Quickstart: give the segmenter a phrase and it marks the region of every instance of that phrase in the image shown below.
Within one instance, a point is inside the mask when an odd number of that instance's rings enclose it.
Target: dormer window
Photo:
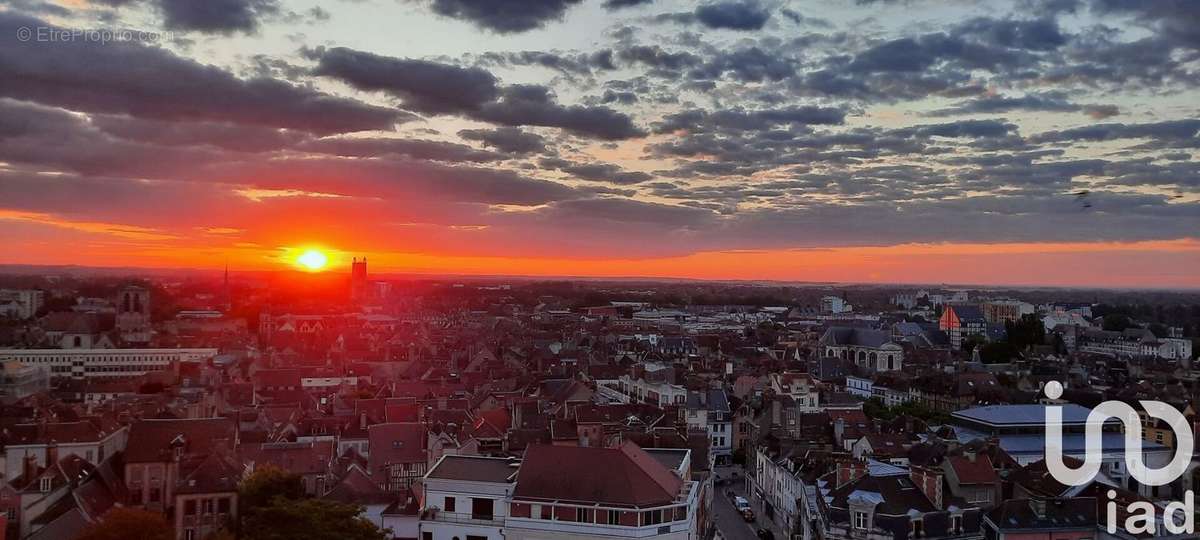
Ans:
[[[52,478],[48,477],[42,477],[39,482],[39,488],[42,493],[46,493],[51,490]]]
[[[912,538],[918,538],[923,536],[923,521],[920,517],[911,521]]]
[[[866,512],[855,511],[853,513],[854,529],[865,530],[869,527],[867,526],[868,520],[868,516]]]

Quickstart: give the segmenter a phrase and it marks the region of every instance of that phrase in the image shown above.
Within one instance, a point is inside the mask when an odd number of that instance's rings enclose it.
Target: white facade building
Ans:
[[[48,368],[51,378],[95,379],[113,379],[137,377],[153,371],[175,370],[180,362],[201,362],[215,357],[219,351],[214,348],[180,348],[176,349],[0,349],[0,362],[15,361],[32,366]]]

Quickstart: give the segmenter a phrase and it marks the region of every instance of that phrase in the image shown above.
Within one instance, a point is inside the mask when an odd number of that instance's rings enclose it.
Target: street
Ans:
[[[787,540],[787,538],[775,524],[771,523],[762,515],[761,506],[746,493],[745,472],[740,466],[719,466],[714,471],[718,478],[730,480],[723,485],[715,487],[716,495],[713,502],[715,524],[723,537],[728,540],[757,540],[757,529],[767,527],[774,535],[775,540]],[[736,494],[747,498],[751,503],[755,513],[755,523],[747,523],[734,506],[731,498],[727,493],[732,490]],[[736,472],[737,478],[731,477]]]

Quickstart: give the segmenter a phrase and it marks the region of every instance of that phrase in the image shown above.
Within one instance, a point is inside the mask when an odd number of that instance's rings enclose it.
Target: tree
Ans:
[[[305,496],[304,487],[301,477],[274,466],[269,465],[256,468],[254,472],[239,484],[239,502],[243,512],[258,507],[268,506],[276,497],[293,500],[301,499]]]
[[[294,500],[276,496],[268,506],[252,508],[243,519],[242,538],[246,540],[291,540],[301,538],[308,540],[387,540],[391,535],[361,516],[362,507],[322,499],[308,499]]]
[[[988,364],[994,364],[1005,363],[1016,357],[1019,353],[1017,347],[1011,343],[1002,341],[985,344],[980,350],[980,358],[983,363]]]
[[[1169,328],[1165,325],[1160,323],[1153,323],[1148,326],[1148,329],[1158,338],[1165,338],[1170,337],[1170,332]]]
[[[1117,313],[1104,315],[1102,322],[1102,329],[1108,331],[1122,331],[1133,326],[1133,322],[1128,316]]]
[[[79,538],[81,540],[173,540],[175,533],[162,514],[133,508],[116,507],[103,516],[100,521],[87,527]]]
[[[1030,346],[1043,345],[1045,342],[1045,330],[1044,323],[1036,315],[1030,314],[1025,314],[1018,320],[1005,323],[1007,339],[1009,342],[1019,349],[1024,349]]]

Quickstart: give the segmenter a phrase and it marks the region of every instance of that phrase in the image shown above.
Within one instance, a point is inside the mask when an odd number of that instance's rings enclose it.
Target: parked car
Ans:
[[[740,496],[735,496],[733,499],[734,506],[742,515],[744,520],[748,522],[754,521],[754,513],[748,500]]]

